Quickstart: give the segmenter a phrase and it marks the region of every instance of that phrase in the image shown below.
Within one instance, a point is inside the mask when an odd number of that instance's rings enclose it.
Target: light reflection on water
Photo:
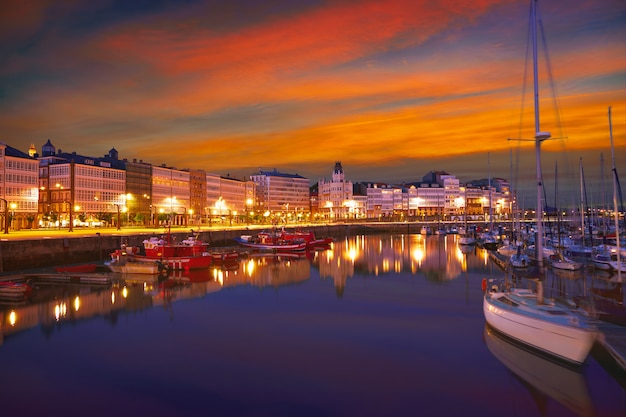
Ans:
[[[69,415],[126,415],[264,415],[359,416],[468,415],[497,416],[512,414],[530,416],[625,415],[626,393],[622,374],[610,371],[592,357],[581,372],[564,371],[544,359],[526,355],[486,332],[482,308],[481,278],[504,276],[483,249],[460,249],[454,236],[351,236],[334,243],[331,248],[300,255],[250,256],[236,263],[201,271],[173,274],[166,278],[117,275],[112,285],[42,285],[30,304],[3,306],[0,345],[0,386],[6,411],[41,413],[52,407]],[[609,278],[583,273],[566,275],[549,273],[546,277],[547,290],[581,293],[591,288],[610,290]],[[579,398],[578,409],[566,400],[568,384],[555,391],[541,384],[546,367],[573,384]],[[46,400],[38,402],[29,401],[34,395]],[[69,402],[66,392],[76,393]]]

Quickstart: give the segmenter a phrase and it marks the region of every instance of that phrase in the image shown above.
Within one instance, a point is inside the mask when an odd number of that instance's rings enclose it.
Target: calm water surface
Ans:
[[[501,339],[486,328],[482,308],[481,279],[505,277],[480,248],[464,255],[456,245],[456,236],[355,236],[335,243],[331,250],[316,252],[307,257],[250,257],[237,265],[149,283],[120,276],[113,286],[41,285],[31,303],[19,306],[0,305],[2,320],[0,347],[0,395],[3,415],[116,416],[428,416],[626,416],[626,379],[616,366],[595,352],[580,371],[573,371],[525,351]],[[608,285],[606,278],[581,273],[548,277],[547,287],[577,292]]]

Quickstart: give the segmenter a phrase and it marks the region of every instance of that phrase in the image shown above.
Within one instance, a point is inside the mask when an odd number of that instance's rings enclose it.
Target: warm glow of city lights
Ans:
[[[17,319],[17,315],[15,311],[13,309],[9,314],[9,323],[11,326],[15,326]]]
[[[66,316],[67,312],[67,307],[66,303],[62,302],[63,303],[56,304],[54,307],[54,316],[57,321],[61,320],[59,319]]]

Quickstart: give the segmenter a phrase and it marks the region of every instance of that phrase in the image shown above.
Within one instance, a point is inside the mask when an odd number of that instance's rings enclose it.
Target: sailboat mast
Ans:
[[[536,170],[537,190],[537,208],[536,212],[537,222],[537,237],[536,241],[537,261],[540,267],[543,265],[543,215],[542,194],[543,190],[541,164],[540,150],[542,141],[548,139],[551,135],[547,132],[541,132],[540,126],[539,105],[538,65],[537,62],[538,58],[537,35],[537,0],[532,0],[532,20],[531,24],[532,32],[533,58],[534,92],[535,128]]]
[[[493,222],[492,203],[491,184],[490,163],[490,154],[488,151],[488,173],[489,201],[489,225],[490,223],[489,231],[492,235],[493,233]]]
[[[612,128],[611,111],[611,107],[608,107],[608,113],[609,125],[610,141],[612,156],[613,186],[613,195],[614,213],[615,231],[616,235],[617,255],[617,260],[618,282],[622,283],[621,274],[621,254],[620,243],[619,220],[619,215],[617,199],[618,192],[617,185],[617,172],[616,168],[615,159],[613,139]]]
[[[582,242],[584,247],[586,238],[585,227],[584,201],[584,188],[583,175],[582,160],[582,156],[579,159],[579,166],[580,188],[580,206],[581,224]]]

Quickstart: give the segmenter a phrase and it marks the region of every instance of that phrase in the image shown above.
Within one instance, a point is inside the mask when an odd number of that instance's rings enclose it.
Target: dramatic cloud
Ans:
[[[533,180],[533,146],[506,139],[534,137],[532,74],[527,48],[529,2],[516,0],[378,1],[256,1],[124,2],[101,0],[90,2],[44,0],[8,3],[0,16],[0,50],[6,61],[0,70],[0,140],[24,150],[32,143],[39,147],[49,138],[57,148],[99,157],[115,146],[121,157],[240,176],[250,175],[259,167],[273,167],[311,177],[312,182],[331,173],[335,161],[341,160],[349,180],[409,181],[418,179],[431,169],[443,169],[466,180],[485,171],[486,153],[494,153],[494,175],[518,178],[520,189]],[[626,33],[623,2],[615,0],[581,1],[539,1],[549,60],[540,54],[541,127],[558,138],[543,144],[546,167],[563,157],[576,161],[584,154],[592,182],[598,180],[600,153],[609,154],[607,107],[613,106],[614,141],[620,154],[626,149]],[[510,152],[517,152],[518,166],[511,175]]]

